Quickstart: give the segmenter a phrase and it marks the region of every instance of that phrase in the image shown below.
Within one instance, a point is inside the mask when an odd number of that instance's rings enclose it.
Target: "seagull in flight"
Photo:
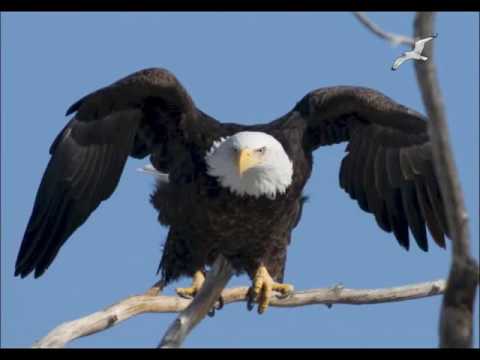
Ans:
[[[395,71],[399,68],[402,63],[410,59],[426,61],[428,58],[421,55],[422,52],[426,43],[431,40],[437,37],[439,34],[434,34],[426,38],[422,39],[415,42],[414,50],[405,52],[397,58],[392,66],[391,70]]]

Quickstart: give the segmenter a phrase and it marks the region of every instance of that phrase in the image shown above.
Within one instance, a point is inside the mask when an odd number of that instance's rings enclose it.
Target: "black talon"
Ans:
[[[260,306],[258,306],[257,311],[258,314],[261,315],[263,314],[265,310],[261,310]]]
[[[221,310],[224,306],[224,300],[222,296],[220,296],[218,300],[218,306],[215,307],[216,310]]]
[[[252,311],[254,307],[254,301],[253,290],[251,286],[248,290],[247,295],[247,309],[248,311]]]
[[[208,313],[209,318],[210,317],[214,317],[215,315],[215,311],[218,310],[222,309],[224,305],[224,300],[222,296],[220,296],[216,303],[213,306]],[[218,306],[217,304],[218,301]]]
[[[215,306],[211,308],[207,314],[208,316],[212,318],[213,317],[215,316]]]
[[[254,303],[253,303],[252,299],[248,299],[247,304],[247,309],[248,311],[252,311],[254,307]]]
[[[181,298],[185,299],[190,300],[194,298],[194,296],[186,295],[177,293],[177,297],[178,296]]]

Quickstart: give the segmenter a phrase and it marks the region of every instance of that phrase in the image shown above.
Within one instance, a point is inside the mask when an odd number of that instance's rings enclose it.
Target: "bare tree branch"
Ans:
[[[211,271],[208,274],[202,287],[189,306],[183,311],[179,315],[167,330],[158,347],[165,348],[176,348],[180,347],[186,337],[191,331],[207,314],[214,305],[217,300],[230,279],[233,275],[233,269],[230,264],[223,256],[219,256],[212,267]]]
[[[453,244],[452,262],[447,287],[442,306],[439,329],[440,335],[440,347],[472,347],[473,341],[473,308],[475,300],[477,286],[480,282],[480,275],[478,264],[470,254],[468,219],[458,175],[454,162],[448,134],[448,130],[443,101],[436,73],[436,67],[433,60],[433,41],[425,45],[423,53],[429,60],[425,62],[415,61],[415,68],[417,79],[429,120],[428,125],[429,133],[432,143],[435,170],[439,180],[442,197],[445,204],[449,231]],[[418,12],[414,22],[414,38],[421,38],[434,33],[434,12]],[[364,15],[360,13],[355,13],[356,17],[375,34],[390,41],[395,41],[390,34],[383,31]]]
[[[33,347],[64,347],[71,341],[81,337],[90,335],[116,325],[123,321],[140,314],[147,313],[172,313],[184,311],[193,301],[175,296],[136,295],[125,299],[102,310],[76,320],[70,321],[62,324],[52,330],[43,338],[34,344]],[[270,307],[296,307],[321,304],[329,305],[334,304],[349,304],[356,305],[403,301],[439,295],[445,292],[446,280],[437,280],[431,282],[427,282],[397,287],[381,289],[350,289],[338,287],[300,291],[293,294],[287,298],[279,298],[275,295],[271,297]],[[225,304],[246,301],[247,287],[224,289],[222,296]]]
[[[409,45],[414,45],[414,39],[407,36],[386,32],[384,31],[377,25],[372,21],[362,12],[353,12],[354,16],[366,27],[375,34],[380,37],[389,41],[392,45],[396,46],[400,44]]]
[[[463,195],[454,161],[449,139],[447,124],[443,101],[436,73],[436,67],[433,60],[433,41],[425,46],[424,55],[430,59],[426,62],[415,62],[416,75],[421,91],[424,104],[430,121],[428,123],[429,134],[431,138],[436,172],[439,180],[442,197],[445,205],[449,230],[453,243],[453,254],[447,289],[443,301],[440,319],[440,347],[472,347],[473,335],[473,308],[479,276],[478,264],[470,254],[468,215],[464,204]],[[433,33],[434,12],[418,12],[414,24],[415,37],[420,37]]]

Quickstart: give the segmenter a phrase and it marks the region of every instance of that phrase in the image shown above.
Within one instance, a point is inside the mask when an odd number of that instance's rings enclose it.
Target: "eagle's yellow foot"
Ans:
[[[267,270],[264,266],[260,266],[257,271],[254,277],[252,287],[249,289],[247,297],[248,297],[247,306],[248,310],[253,309],[253,301],[258,302],[258,313],[261,314],[265,312],[269,305],[271,295],[273,291],[281,292],[282,296],[287,296],[291,294],[294,290],[293,286],[289,284],[281,284],[274,281],[273,280]]]
[[[199,270],[194,274],[191,287],[185,288],[177,288],[176,293],[180,296],[184,298],[193,298],[198,292],[203,285],[205,281],[205,276],[204,272]],[[215,310],[219,310],[223,308],[224,303],[222,295],[218,300],[218,304],[216,303],[213,308],[209,311],[208,315],[212,318],[215,314]]]
[[[186,298],[193,298],[198,292],[202,286],[205,280],[205,276],[203,272],[199,270],[194,274],[191,287],[185,288],[178,288],[176,289],[176,293],[180,296]]]

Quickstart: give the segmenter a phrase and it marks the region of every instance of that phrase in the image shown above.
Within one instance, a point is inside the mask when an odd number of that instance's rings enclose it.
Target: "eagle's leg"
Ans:
[[[177,288],[176,293],[180,296],[186,298],[193,298],[198,292],[203,285],[205,281],[205,271],[201,270],[197,270],[194,274],[191,287],[185,288]],[[218,304],[211,309],[208,314],[210,317],[214,316],[215,310],[219,310],[223,308],[224,303],[222,295],[218,300]]]
[[[205,280],[205,276],[204,271],[198,270],[197,270],[193,276],[192,284],[191,287],[185,288],[178,288],[176,289],[176,293],[180,296],[186,298],[191,298],[195,296],[202,286]]]
[[[160,279],[162,280],[157,281],[151,288],[146,291],[145,295],[150,296],[156,296],[160,294],[165,286],[165,284],[164,279]]]
[[[250,311],[253,307],[251,302],[256,301],[258,304],[258,313],[261,314],[265,312],[269,305],[271,295],[273,291],[278,291],[284,296],[288,296],[294,291],[294,287],[289,284],[283,284],[275,282],[270,275],[265,266],[261,265],[258,269],[255,274],[252,285],[248,292],[248,298],[247,307]]]

